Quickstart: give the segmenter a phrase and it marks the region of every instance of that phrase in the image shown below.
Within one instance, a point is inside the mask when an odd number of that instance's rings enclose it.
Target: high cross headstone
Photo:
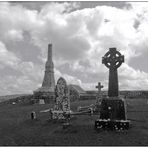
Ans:
[[[63,113],[70,112],[70,100],[68,87],[65,79],[61,77],[60,77],[57,82],[57,84],[55,88],[55,104],[53,112],[53,117],[51,118],[56,119],[63,119],[65,118],[63,114]]]
[[[102,59],[102,63],[105,64],[106,67],[109,68],[109,81],[108,96],[110,97],[114,97],[118,96],[119,92],[118,87],[118,75],[117,70],[121,65],[124,61],[124,57],[123,54],[122,56],[120,52],[115,49],[117,48],[110,48],[109,50]]]
[[[102,86],[100,82],[97,83],[99,84],[95,87],[98,89],[98,93],[100,94],[102,87],[103,89],[103,84]]]
[[[120,52],[115,49],[117,48],[110,48],[109,50],[102,59],[102,63],[105,64],[106,67],[109,68],[109,78],[108,93],[108,97],[102,97],[100,112],[100,118],[95,122],[95,126],[97,129],[104,128],[109,128],[118,130],[127,129],[129,128],[129,123],[131,123],[127,120],[126,111],[125,100],[122,98],[117,95],[119,95],[118,84],[118,77],[117,70],[121,65],[124,61],[124,57]]]
[[[98,90],[97,96],[96,99],[96,103],[99,103],[99,99],[103,98],[102,97],[101,89],[105,86],[101,85],[101,83],[99,81],[98,84],[96,87]]]

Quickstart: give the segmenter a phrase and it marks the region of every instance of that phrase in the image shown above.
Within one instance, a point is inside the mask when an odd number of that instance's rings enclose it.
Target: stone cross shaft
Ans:
[[[118,96],[119,93],[118,88],[118,75],[117,70],[121,65],[124,61],[124,57],[123,54],[122,56],[120,52],[115,49],[117,48],[109,48],[109,50],[104,56],[103,58],[102,56],[102,64],[105,64],[106,67],[109,68],[109,81],[108,96],[110,97],[114,97]]]

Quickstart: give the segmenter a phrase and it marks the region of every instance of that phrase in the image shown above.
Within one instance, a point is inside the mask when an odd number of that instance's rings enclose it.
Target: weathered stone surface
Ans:
[[[44,89],[49,88],[51,92],[52,90],[54,92],[55,85],[54,72],[54,67],[52,59],[52,44],[49,44],[48,47],[48,57],[45,67],[45,73],[43,81],[42,86]]]
[[[100,104],[100,100],[102,99],[102,94],[101,89],[103,88],[103,84],[102,86],[100,82],[97,83],[99,84],[95,87],[99,90],[98,91],[96,98],[96,104]]]
[[[107,119],[114,120],[126,120],[126,112],[125,103],[123,99],[120,99],[116,97],[114,98],[106,98],[102,99],[101,107],[100,118],[102,119],[104,119],[109,120]]]
[[[110,97],[114,97],[118,96],[119,93],[118,88],[118,79],[117,68],[119,68],[124,61],[124,57],[123,54],[122,56],[120,52],[115,49],[117,48],[110,48],[109,50],[102,59],[102,63],[105,64],[106,67],[109,68],[109,81],[108,96]]]
[[[128,120],[121,120],[123,121],[119,120],[111,120],[99,119],[95,121],[95,127],[97,130],[104,129],[115,130],[119,131],[126,130],[130,128],[130,121]]]
[[[64,78],[60,77],[57,82],[57,84],[55,88],[55,96],[56,106],[56,110],[67,111],[71,110],[70,109],[70,103],[69,94],[68,87]]]
[[[99,119],[95,121],[95,125],[96,129],[107,129],[118,130],[122,130],[129,129],[130,125],[130,121],[128,120],[127,119],[126,113],[127,113],[126,109],[125,100],[118,97],[110,97],[108,98],[103,98],[101,102],[100,117]]]
[[[130,121],[128,121],[126,115],[126,111],[125,100],[119,97],[118,94],[118,79],[117,70],[124,61],[124,56],[116,50],[116,48],[110,48],[109,50],[102,59],[102,63],[106,65],[109,70],[109,81],[108,96],[110,96],[106,98],[102,98],[101,102],[100,119],[99,119],[95,121],[95,125],[96,129],[105,128],[106,130],[106,128],[118,130],[128,129]]]
[[[70,112],[70,100],[68,87],[64,78],[60,77],[57,82],[57,84],[55,88],[55,103],[54,110],[52,112],[52,119],[65,119],[64,113],[69,112]]]
[[[45,72],[43,81],[42,86],[42,87],[37,89],[37,90],[34,91],[34,99],[40,100],[39,99],[49,100],[53,100],[54,96],[55,85],[54,72],[54,67],[52,59],[52,44],[49,44],[48,47],[48,52],[47,61],[45,67]],[[48,102],[50,101],[46,101],[44,102]]]

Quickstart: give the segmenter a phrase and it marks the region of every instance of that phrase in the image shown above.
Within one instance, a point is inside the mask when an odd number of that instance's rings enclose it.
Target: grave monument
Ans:
[[[124,61],[124,57],[120,52],[115,49],[117,48],[110,48],[109,50],[102,59],[102,63],[105,64],[106,67],[109,68],[109,78],[108,93],[108,97],[103,97],[101,102],[100,117],[95,123],[95,127],[98,129],[102,128],[106,128],[119,130],[128,129],[129,127],[129,123],[130,123],[127,119],[126,115],[126,111],[125,100],[119,96],[118,85],[118,75],[117,70],[121,65]]]
[[[55,104],[54,108],[52,112],[52,119],[65,119],[66,114],[70,114],[70,100],[68,87],[65,79],[61,77],[60,77],[57,82],[57,84],[55,88]],[[65,113],[65,117],[64,115]]]
[[[37,100],[38,100],[40,102],[44,102],[39,100],[45,100],[45,102],[49,102],[48,103],[52,100],[54,99],[55,82],[54,75],[54,65],[52,59],[52,44],[49,44],[48,47],[48,54],[46,63],[45,68],[45,72],[43,80],[42,87],[37,89],[37,90],[34,91],[34,99]]]
[[[99,103],[101,98],[102,98],[102,94],[101,89],[103,88],[103,84],[102,86],[100,82],[97,83],[99,84],[95,87],[99,90],[98,91],[96,98],[96,104]]]

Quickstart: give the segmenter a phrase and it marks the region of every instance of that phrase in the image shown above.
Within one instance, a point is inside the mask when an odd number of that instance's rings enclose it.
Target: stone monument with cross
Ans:
[[[103,88],[103,84],[102,86],[100,82],[97,83],[99,84],[95,87],[99,90],[98,91],[96,98],[96,103],[97,105],[100,101],[100,100],[102,97],[101,89]]]
[[[108,93],[108,97],[106,98],[103,97],[101,102],[100,117],[95,123],[95,127],[98,129],[103,128],[109,128],[118,130],[127,129],[129,128],[129,122],[127,119],[126,115],[126,111],[125,100],[119,96],[118,83],[118,74],[117,70],[121,65],[124,61],[124,57],[120,52],[115,49],[117,48],[110,48],[108,52],[106,53],[102,59],[102,63],[105,64],[106,67],[109,68],[109,76]]]
[[[60,77],[57,82],[57,84],[55,88],[55,103],[54,110],[52,112],[52,119],[65,119],[64,113],[70,113],[70,100],[68,87],[65,79],[61,77]]]

